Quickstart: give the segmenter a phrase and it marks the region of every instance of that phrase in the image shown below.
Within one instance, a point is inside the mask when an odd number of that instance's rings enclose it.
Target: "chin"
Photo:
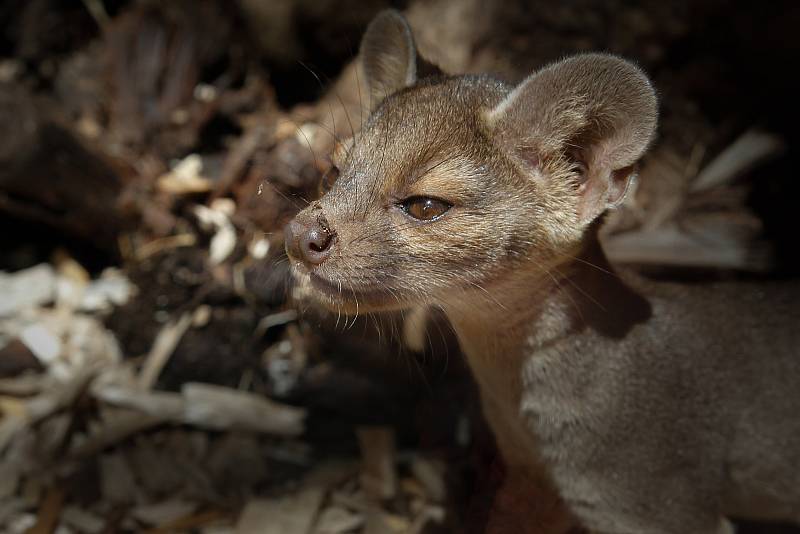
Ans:
[[[385,287],[372,287],[354,288],[343,282],[333,281],[314,272],[310,272],[304,267],[296,265],[291,268],[295,283],[294,294],[297,299],[310,301],[332,312],[356,315],[367,313],[387,312],[407,309],[417,304],[402,298],[395,290]]]

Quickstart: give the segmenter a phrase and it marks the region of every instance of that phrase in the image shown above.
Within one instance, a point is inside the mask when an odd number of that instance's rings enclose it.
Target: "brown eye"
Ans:
[[[338,178],[340,172],[337,166],[332,166],[329,170],[323,174],[320,184],[320,187],[323,193],[325,193],[329,191]]]
[[[440,217],[452,207],[449,203],[434,198],[426,197],[412,197],[402,202],[401,206],[404,211],[413,218],[420,220],[429,221],[434,220]]]

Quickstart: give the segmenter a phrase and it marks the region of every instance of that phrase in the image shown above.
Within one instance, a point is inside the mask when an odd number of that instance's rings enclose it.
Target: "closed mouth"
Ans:
[[[354,287],[343,282],[335,282],[321,276],[316,273],[312,272],[309,275],[312,286],[316,289],[335,299],[362,301],[382,301],[391,296],[390,292],[384,288],[374,287]]]
[[[345,281],[333,280],[321,274],[315,270],[311,270],[299,263],[294,262],[292,269],[294,275],[298,277],[302,284],[315,295],[320,304],[332,311],[356,314],[402,309],[408,307],[409,303],[402,300],[391,290],[385,286],[377,284],[354,286]]]

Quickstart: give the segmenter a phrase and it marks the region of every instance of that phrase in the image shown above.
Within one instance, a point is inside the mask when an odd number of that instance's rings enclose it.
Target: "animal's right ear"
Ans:
[[[378,14],[369,25],[362,39],[360,53],[366,81],[370,91],[371,109],[375,109],[385,97],[405,87],[413,85],[417,79],[417,54],[411,30],[406,20],[399,12],[389,9]]]

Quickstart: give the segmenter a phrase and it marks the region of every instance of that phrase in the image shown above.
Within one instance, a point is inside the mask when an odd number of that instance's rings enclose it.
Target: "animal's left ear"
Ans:
[[[487,124],[497,143],[512,154],[532,176],[542,176],[544,180],[570,180],[578,191],[578,216],[582,224],[588,224],[608,208],[620,204],[634,177],[634,166],[653,139],[657,121],[657,100],[653,88],[645,74],[633,64],[616,56],[601,54],[586,54],[572,57],[548,66],[526,79],[486,116]]]
[[[390,9],[381,12],[370,23],[362,39],[360,53],[367,84],[370,90],[371,108],[374,109],[387,96],[405,87],[413,85],[417,79],[417,54],[411,30],[406,20],[399,12]]]

